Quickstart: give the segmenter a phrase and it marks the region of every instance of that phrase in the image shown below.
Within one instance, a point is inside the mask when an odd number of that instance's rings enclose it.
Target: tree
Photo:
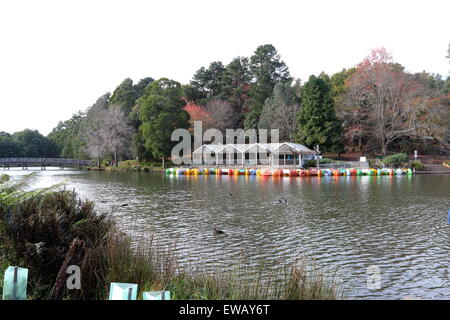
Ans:
[[[105,151],[109,152],[113,157],[115,166],[118,166],[118,156],[123,155],[128,155],[131,150],[131,144],[133,132],[133,128],[128,119],[122,107],[118,105],[112,105],[105,111],[102,127],[104,137],[106,145],[105,146]]]
[[[275,86],[273,96],[267,99],[264,105],[258,125],[258,128],[263,129],[279,129],[279,137],[280,141],[294,141],[297,130],[297,114],[299,110],[299,100],[295,93],[296,87],[291,87],[290,83],[280,83]]]
[[[133,84],[133,82],[130,78],[126,78],[114,91],[111,97],[110,102],[111,104],[120,105],[124,109],[123,111],[128,115],[133,107],[137,98],[138,98],[138,94],[136,89]]]
[[[219,130],[223,133],[225,133],[226,129],[234,129],[236,126],[236,121],[237,119],[235,111],[233,107],[229,102],[219,99],[213,99],[206,104],[205,109],[214,121],[214,127]]]
[[[82,126],[86,118],[86,114],[82,112],[78,112],[73,115],[69,120],[64,121],[60,121],[58,124],[47,137],[56,146],[58,155],[64,158],[71,158],[80,159],[86,157],[84,150],[85,149],[84,142],[82,136]]]
[[[135,86],[130,78],[126,78],[114,91],[110,99],[110,104],[118,105],[122,107],[126,115],[130,114],[131,111],[135,104],[137,99],[144,94],[145,88],[154,80],[150,77],[141,79]]]
[[[93,158],[97,158],[97,166],[100,167],[101,163],[101,158],[105,156],[107,152],[108,148],[108,143],[106,135],[104,133],[103,120],[105,119],[107,112],[107,108],[94,107],[89,110],[89,117],[87,117],[84,126],[84,132],[85,150],[88,155]]]
[[[253,80],[252,86],[249,93],[251,97],[249,105],[250,109],[245,118],[245,128],[256,128],[262,111],[262,108],[267,98],[271,95],[276,84],[283,82],[287,82],[292,80],[289,73],[288,68],[285,63],[281,60],[279,55],[274,46],[270,44],[258,46],[253,56],[250,59],[249,69]]]
[[[230,62],[226,67],[224,75],[224,89],[223,99],[229,102],[233,107],[236,119],[235,127],[242,127],[244,119],[243,116],[243,110],[250,97],[249,92],[251,87],[250,83],[251,77],[249,69],[249,59],[245,57],[237,57]]]
[[[446,58],[450,59],[450,45],[449,43],[448,48],[448,52],[447,50],[448,54]],[[450,62],[450,61],[449,59],[449,64]]]
[[[210,64],[208,68],[203,67],[198,70],[194,75],[193,80],[191,80],[189,85],[184,87],[184,94],[188,100],[201,104],[205,104],[209,99],[220,97],[223,95],[225,68],[221,61],[215,61]]]
[[[191,129],[193,128],[195,120],[196,121],[201,121],[202,123],[202,127],[203,131],[205,131],[211,128],[215,128],[215,121],[211,116],[203,107],[192,102],[189,102],[184,108],[185,111],[189,114],[190,118],[189,122],[190,122]]]
[[[412,118],[411,122],[414,124],[415,128],[414,132],[406,137],[407,140],[412,140],[417,139],[424,142],[428,141],[433,143],[437,143],[443,145],[449,144],[450,112],[450,95],[446,96],[439,96],[435,97],[419,96],[413,98],[405,105],[405,112]]]
[[[24,131],[17,132],[12,135],[12,139],[16,141],[21,150],[20,155],[23,157],[39,158],[56,157],[57,155],[57,151],[55,145],[51,141],[41,134],[36,130],[25,129]]]
[[[11,135],[5,132],[0,132],[0,158],[19,157],[23,156],[22,155],[19,143],[14,139],[13,139]]]
[[[349,79],[348,84],[348,100],[351,105],[358,107],[358,113],[363,115],[362,125],[376,140],[381,147],[381,151],[383,155],[387,154],[389,146],[394,142],[403,137],[410,136],[416,133],[417,125],[417,108],[411,108],[410,100],[423,94],[423,87],[406,74],[401,66],[393,62],[391,57],[384,48],[374,49],[357,67],[356,70]]]
[[[305,84],[302,91],[302,106],[297,118],[298,124],[297,140],[309,147],[313,147],[319,145],[322,150],[340,153],[344,152],[344,147],[342,139],[342,129],[340,121],[336,118],[330,85],[324,79],[316,77],[313,74]]]
[[[142,79],[135,85],[135,89],[137,93],[138,98],[142,96],[144,93],[147,86],[155,80],[151,77],[146,77]]]
[[[450,94],[450,74],[449,74],[445,82],[444,91],[445,94]],[[450,62],[450,43],[448,46],[448,54],[446,58],[449,59],[449,64]]]
[[[170,155],[172,149],[176,143],[171,141],[171,137],[172,131],[178,128],[189,128],[189,114],[182,108],[186,105],[182,98],[182,92],[181,85],[177,82],[166,78],[162,78],[150,84],[146,89],[144,94],[138,101],[136,106],[142,123],[140,128],[145,144],[146,149],[150,151],[155,158],[162,158],[164,167],[164,158]]]

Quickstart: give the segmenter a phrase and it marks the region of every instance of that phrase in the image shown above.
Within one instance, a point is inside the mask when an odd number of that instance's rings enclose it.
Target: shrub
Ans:
[[[316,167],[317,161],[318,160],[309,160],[305,162],[304,166],[305,168],[312,167]],[[333,160],[328,158],[321,158],[319,162],[320,166],[322,164],[328,164],[333,162]]]
[[[127,161],[122,161],[118,163],[119,165],[119,167],[136,167],[140,165],[139,161],[135,160],[125,160]]]
[[[77,238],[84,241],[87,251],[99,245],[111,229],[112,224],[105,215],[97,215],[94,210],[92,202],[79,200],[75,192],[62,190],[58,192],[36,196],[10,207],[3,207],[0,212],[0,220],[4,223],[3,237],[7,238],[8,248],[1,248],[1,254],[5,255],[7,260],[33,270],[29,277],[29,284],[33,289],[34,298],[48,298],[53,289],[53,285],[63,263],[72,240]],[[84,272],[83,277],[83,282],[89,283],[92,273]],[[82,289],[84,295],[90,288],[84,285]],[[82,268],[83,261],[78,261]]]
[[[405,166],[409,160],[408,156],[404,153],[399,153],[389,156],[388,156],[383,159],[383,163],[388,166],[393,167],[398,167]]]
[[[425,167],[423,163],[419,160],[414,160],[416,161],[411,161],[411,166],[413,169],[420,170],[424,170]]]

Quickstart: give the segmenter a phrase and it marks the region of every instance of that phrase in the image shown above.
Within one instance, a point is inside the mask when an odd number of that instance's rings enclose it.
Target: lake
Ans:
[[[407,296],[431,299],[450,299],[450,227],[447,223],[447,212],[450,208],[450,175],[319,177],[203,176],[177,176],[154,173],[104,172],[59,170],[50,168],[42,173],[37,186],[46,186],[66,180],[68,188],[73,188],[83,197],[95,201],[98,212],[110,212],[130,234],[142,233],[153,236],[161,243],[177,243],[176,254],[181,264],[194,266],[202,270],[226,270],[245,257],[248,263],[258,265],[263,261],[270,272],[277,272],[274,268],[280,261],[289,262],[301,257],[313,259],[319,266],[337,271],[347,286],[349,299],[396,299]],[[372,265],[379,266],[381,273],[381,290],[367,289],[367,268]],[[26,173],[19,168],[3,172],[14,176]],[[213,226],[222,229],[227,235],[215,235],[212,231]]]

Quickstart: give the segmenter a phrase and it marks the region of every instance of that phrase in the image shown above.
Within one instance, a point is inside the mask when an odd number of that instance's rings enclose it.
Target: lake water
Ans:
[[[349,298],[381,299],[396,299],[406,296],[434,299],[450,299],[450,227],[447,223],[447,213],[450,208],[450,175],[331,177],[305,177],[205,176],[172,176],[154,173],[63,171],[55,170],[43,171],[38,186],[46,186],[66,180],[68,188],[75,188],[81,196],[95,201],[99,212],[111,212],[121,225],[127,225],[130,233],[152,234],[160,242],[177,243],[176,253],[182,264],[191,264],[203,270],[227,269],[245,256],[245,260],[256,265],[263,261],[269,267],[280,261],[288,262],[304,256],[313,259],[319,266],[337,271],[346,284]],[[367,289],[367,268],[373,264],[381,269],[381,290]],[[227,232],[224,236],[214,235],[211,229],[215,226]],[[26,174],[20,168],[4,172],[13,175]]]

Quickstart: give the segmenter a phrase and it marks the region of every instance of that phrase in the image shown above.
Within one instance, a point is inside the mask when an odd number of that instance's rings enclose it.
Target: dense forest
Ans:
[[[373,155],[386,155],[393,150],[409,152],[416,150],[432,153],[448,152],[450,141],[450,75],[445,79],[440,75],[424,72],[410,73],[383,48],[374,49],[365,59],[355,66],[331,75],[324,74],[311,75],[305,83],[293,77],[274,46],[267,44],[258,47],[250,57],[237,57],[227,64],[220,61],[214,61],[196,71],[189,83],[185,84],[166,78],[156,80],[150,77],[145,78],[136,83],[127,77],[112,93],[105,93],[90,107],[59,123],[46,138],[35,131],[28,130],[12,134],[0,133],[0,157],[17,156],[56,156],[68,158],[91,158],[115,160],[135,158],[149,161],[168,157],[174,144],[171,140],[171,132],[177,128],[190,128],[197,119],[203,122],[203,130],[214,127],[220,130],[241,128],[248,129],[280,129],[280,140],[298,142],[310,147],[319,144],[322,151],[340,154],[350,150]],[[450,44],[447,58],[450,58]]]

